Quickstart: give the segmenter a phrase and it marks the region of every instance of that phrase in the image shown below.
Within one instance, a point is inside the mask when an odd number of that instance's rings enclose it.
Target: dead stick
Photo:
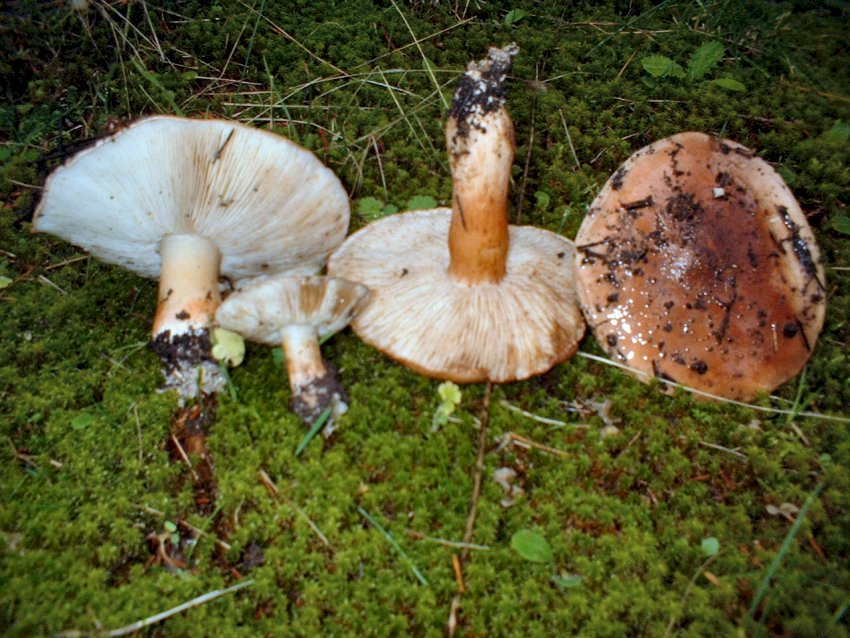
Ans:
[[[480,496],[484,465],[484,460],[487,441],[487,432],[489,420],[489,409],[492,390],[492,383],[488,382],[485,390],[479,434],[477,457],[473,482],[473,488],[463,541],[466,545],[470,543],[473,535],[478,503]],[[453,638],[457,627],[457,615],[460,605],[460,596],[465,592],[461,591],[453,597],[447,626],[449,638]],[[469,547],[463,547],[456,569],[462,570],[463,563],[467,560],[470,551]]]

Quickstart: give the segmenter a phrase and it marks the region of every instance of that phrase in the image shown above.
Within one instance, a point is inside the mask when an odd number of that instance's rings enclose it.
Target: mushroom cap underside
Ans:
[[[419,373],[458,382],[509,382],[540,374],[573,354],[585,330],[575,291],[572,242],[554,233],[530,227],[511,227],[506,276],[500,282],[471,285],[452,279],[448,274],[449,254],[446,241],[451,215],[450,208],[393,215],[373,223],[349,237],[329,260],[328,273],[360,281],[371,289],[371,300],[352,322],[353,329],[366,342]]]
[[[217,311],[215,320],[224,328],[238,332],[249,340],[270,345],[280,345],[282,338],[281,331],[285,326],[296,325],[313,327],[320,338],[333,334],[344,328],[364,305],[369,295],[369,289],[362,284],[339,277],[306,276],[302,277],[264,277],[240,282],[236,290],[227,297]]]
[[[583,311],[600,344],[615,359],[642,373],[671,380],[718,396],[749,400],[760,391],[769,391],[799,372],[812,352],[825,316],[824,276],[815,239],[802,211],[785,183],[770,165],[739,144],[700,133],[683,133],[654,143],[634,153],[608,181],[591,206],[576,238],[578,291]]]
[[[214,242],[222,253],[221,273],[234,279],[279,272],[310,274],[319,271],[330,251],[341,243],[348,229],[349,201],[338,179],[313,153],[276,134],[229,121],[156,116],[141,119],[79,153],[51,174],[34,217],[33,230],[55,234],[105,260],[150,278],[158,277],[160,261],[157,247],[164,236],[171,234],[199,234]]]

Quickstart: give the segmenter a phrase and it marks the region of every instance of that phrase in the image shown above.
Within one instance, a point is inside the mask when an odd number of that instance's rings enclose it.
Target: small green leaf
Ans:
[[[188,70],[190,71],[186,71],[181,74],[183,79],[190,81],[194,80],[198,77],[198,73],[196,71]]]
[[[437,393],[443,403],[447,403],[456,406],[461,402],[461,390],[457,385],[450,381],[445,381],[438,386]]]
[[[716,555],[719,550],[719,540],[715,537],[709,537],[702,540],[701,545],[701,550],[704,556],[710,557]]]
[[[527,13],[520,9],[512,9],[506,14],[504,22],[507,26],[511,26],[522,19],[528,15]]]
[[[245,349],[245,345],[243,337],[239,334],[219,327],[213,328],[212,339],[213,343],[212,354],[218,361],[228,366],[233,367],[240,365],[244,359]]]
[[[725,50],[724,46],[718,41],[711,41],[703,44],[694,51],[689,61],[688,68],[688,75],[690,80],[698,80],[704,77],[706,73],[715,67],[723,57]]]
[[[850,124],[844,122],[838,119],[829,130],[824,133],[824,137],[830,142],[845,143],[850,139]]]
[[[164,524],[164,528],[167,532],[172,533],[173,533],[177,531],[177,527],[175,523],[171,521],[165,521]]]
[[[580,586],[582,581],[582,577],[578,575],[569,573],[561,570],[561,573],[552,576],[552,581],[560,591],[570,588],[574,588]]]
[[[651,55],[642,58],[641,63],[645,71],[653,77],[659,78],[662,77],[676,77],[680,78],[686,76],[681,66],[676,63],[671,59],[665,56],[659,55]]]
[[[746,86],[736,80],[729,78],[719,78],[708,81],[709,83],[720,87],[729,90],[737,92],[744,91],[746,90]]]
[[[71,427],[75,430],[80,431],[86,428],[96,421],[96,417],[89,413],[80,413],[74,417],[71,421]]]
[[[425,210],[432,209],[437,207],[437,202],[433,197],[426,195],[418,195],[409,199],[405,207],[406,210]]]
[[[843,215],[836,215],[833,219],[831,224],[832,228],[840,233],[847,235],[850,235],[850,217]]]
[[[399,209],[396,205],[392,204],[387,204],[381,209],[380,216],[383,217],[397,213]]]
[[[6,276],[0,276],[0,289],[2,289],[8,287],[13,281],[14,280]]]
[[[8,147],[0,147],[0,162],[4,162],[11,158],[13,154],[12,149]]]
[[[359,200],[358,207],[358,211],[362,216],[368,220],[375,219],[381,215],[381,212],[384,206],[384,202],[374,197],[366,197]]]
[[[552,548],[543,536],[536,532],[527,529],[523,529],[516,532],[511,539],[511,547],[519,553],[522,558],[531,562],[548,563],[554,561],[554,556]]]
[[[536,207],[542,210],[546,210],[551,202],[549,194],[543,191],[536,191],[534,194],[536,201]]]

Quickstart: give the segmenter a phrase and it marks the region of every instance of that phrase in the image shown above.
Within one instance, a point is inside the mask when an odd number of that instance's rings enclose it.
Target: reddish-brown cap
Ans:
[[[609,179],[591,207],[576,237],[578,290],[583,311],[598,340],[611,356],[636,370],[724,397],[747,400],[761,391],[770,391],[799,372],[810,356],[823,323],[825,311],[824,275],[815,238],[794,196],[773,168],[740,144],[691,131],[666,138],[638,151]]]

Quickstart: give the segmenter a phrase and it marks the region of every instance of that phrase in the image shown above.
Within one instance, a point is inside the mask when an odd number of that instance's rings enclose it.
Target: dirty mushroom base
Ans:
[[[191,329],[182,334],[173,334],[167,330],[156,335],[150,342],[151,349],[156,353],[160,360],[165,381],[164,388],[177,390],[181,405],[204,394],[214,394],[224,389],[226,382],[219,363],[211,356],[212,346],[209,328]]]
[[[368,304],[352,322],[353,329],[366,342],[419,373],[464,383],[485,381],[506,382],[523,379],[542,373],[574,354],[585,329],[575,296],[573,277],[574,248],[572,242],[553,233],[530,227],[511,227],[506,276],[500,282],[471,285],[452,278],[448,273],[449,253],[446,241],[451,215],[450,208],[393,215],[373,223],[351,236],[331,257],[328,267],[330,274],[356,279],[370,288],[372,295]]]
[[[741,145],[699,133],[685,133],[660,141],[636,152],[610,179],[592,205],[576,237],[578,290],[583,310],[603,349],[635,370],[729,398],[750,399],[761,391],[770,391],[799,372],[811,354],[825,317],[824,277],[815,241],[803,213],[776,171]]]

